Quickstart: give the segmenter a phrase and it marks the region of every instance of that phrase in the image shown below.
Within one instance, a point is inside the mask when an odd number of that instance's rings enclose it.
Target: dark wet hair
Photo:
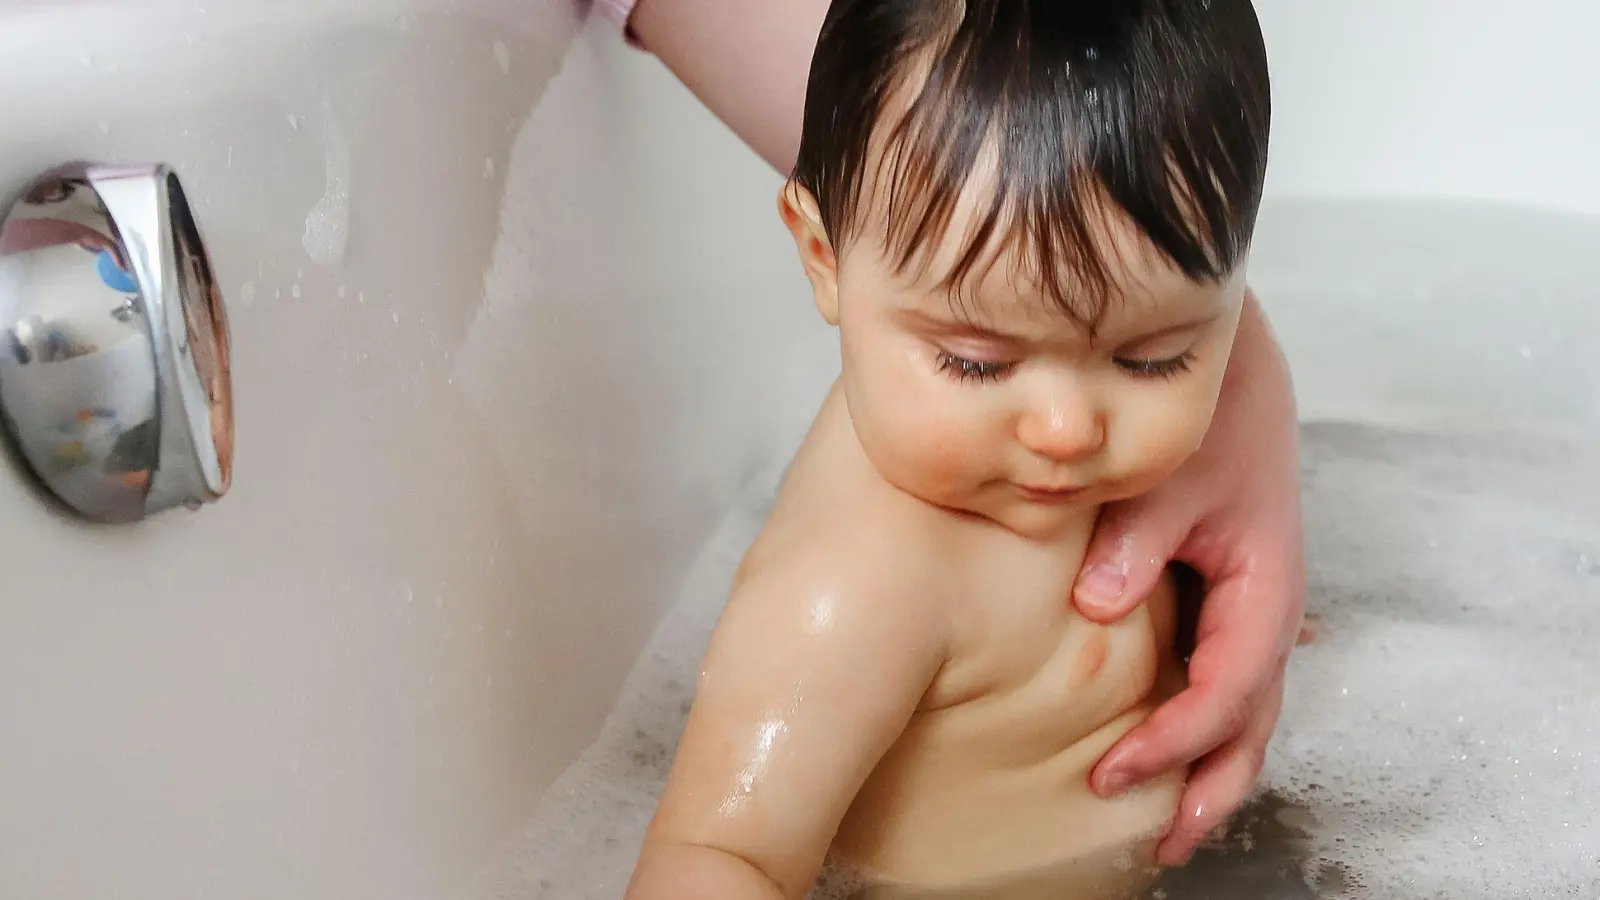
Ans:
[[[1096,229],[1119,211],[1178,269],[1193,281],[1221,281],[1232,274],[1248,254],[1266,167],[1271,110],[1267,58],[1258,20],[1248,0],[833,0],[823,25],[808,81],[801,145],[791,181],[815,195],[828,236],[840,248],[857,227],[874,137],[882,139],[878,187],[886,195],[888,218],[885,245],[903,270],[948,227],[956,201],[986,151],[998,163],[993,193],[944,283],[954,294],[996,247],[1018,251],[1041,290],[1074,320],[1093,328],[1110,296],[1112,271]],[[885,120],[897,91],[909,100],[902,113]]]

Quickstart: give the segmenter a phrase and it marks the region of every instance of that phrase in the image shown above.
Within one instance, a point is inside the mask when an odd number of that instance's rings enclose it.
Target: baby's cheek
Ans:
[[[899,410],[878,435],[874,454],[884,475],[900,487],[926,499],[937,502],[947,501],[973,480],[974,455],[971,450],[969,435],[964,434],[959,424],[907,404]]]
[[[1179,467],[1198,449],[1206,434],[1210,418],[1206,410],[1197,409],[1197,404],[1191,403],[1149,408],[1125,420],[1125,429],[1116,439],[1122,450],[1122,467],[1130,478],[1164,478]]]
[[[929,423],[925,423],[919,430],[923,436],[921,443],[922,466],[929,476],[944,480],[956,480],[971,468],[971,453],[961,435],[950,428],[928,427]]]
[[[923,411],[908,430],[916,435],[915,441],[921,464],[929,476],[953,485],[962,485],[982,477],[983,455],[977,445],[983,440],[982,430],[979,424],[953,416],[943,416]]]

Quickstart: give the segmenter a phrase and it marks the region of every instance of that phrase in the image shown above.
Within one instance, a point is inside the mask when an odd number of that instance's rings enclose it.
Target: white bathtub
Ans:
[[[40,170],[70,158],[172,163],[192,196],[232,313],[239,432],[235,489],[217,506],[117,529],[82,527],[41,506],[8,465],[0,480],[0,898],[434,898],[455,895],[525,821],[547,785],[592,741],[632,662],[700,546],[748,481],[783,463],[829,377],[833,354],[772,209],[779,181],[647,58],[627,51],[571,0],[220,0],[39,3],[0,0],[0,188],[9,195]],[[1259,0],[1277,79],[1273,169],[1254,277],[1295,360],[1306,416],[1452,426],[1532,420],[1600,431],[1600,367],[1579,364],[1600,335],[1600,186],[1596,8],[1576,1]],[[1494,283],[1449,310],[1429,305],[1435,286]]]

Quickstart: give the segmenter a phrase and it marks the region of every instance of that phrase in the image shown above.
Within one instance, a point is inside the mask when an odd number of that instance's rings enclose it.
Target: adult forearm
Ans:
[[[1293,421],[1296,407],[1290,368],[1275,334],[1254,291],[1247,291],[1239,326],[1223,390],[1222,403],[1269,403],[1286,405],[1287,421]]]
[[[704,104],[773,167],[786,175],[792,167],[798,146],[810,60],[830,0],[639,0],[630,23],[633,32],[646,49],[658,57]]]

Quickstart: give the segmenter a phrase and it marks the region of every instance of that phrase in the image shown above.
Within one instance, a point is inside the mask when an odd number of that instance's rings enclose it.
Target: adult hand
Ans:
[[[1296,412],[1288,369],[1254,296],[1249,294],[1213,423],[1199,451],[1161,489],[1105,510],[1074,592],[1074,604],[1090,619],[1108,624],[1128,614],[1153,587],[1170,559],[1192,565],[1206,581],[1195,650],[1189,666],[1189,686],[1108,751],[1091,775],[1095,791],[1107,797],[1185,764],[1196,763],[1172,828],[1157,852],[1162,865],[1183,865],[1212,830],[1226,821],[1253,789],[1280,711],[1286,662],[1301,626],[1305,590]]]

